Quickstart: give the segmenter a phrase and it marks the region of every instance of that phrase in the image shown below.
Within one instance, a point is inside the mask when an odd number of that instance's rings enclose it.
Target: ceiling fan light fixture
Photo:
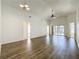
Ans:
[[[29,7],[26,3],[25,6],[27,9]]]
[[[26,4],[20,4],[19,6],[23,9],[29,11],[30,9],[28,5]]]
[[[22,8],[25,6],[22,4],[18,5]]]
[[[29,7],[25,9],[29,11],[31,9]]]

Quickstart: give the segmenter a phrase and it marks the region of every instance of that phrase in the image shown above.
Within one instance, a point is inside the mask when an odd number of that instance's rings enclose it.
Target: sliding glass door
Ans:
[[[64,26],[63,25],[59,25],[57,26],[53,26],[53,31],[54,35],[64,35]]]

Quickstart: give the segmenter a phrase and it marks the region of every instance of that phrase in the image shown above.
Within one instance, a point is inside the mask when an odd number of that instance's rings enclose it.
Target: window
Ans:
[[[54,35],[64,35],[64,26],[62,25],[58,26],[54,26],[53,31],[54,29]]]

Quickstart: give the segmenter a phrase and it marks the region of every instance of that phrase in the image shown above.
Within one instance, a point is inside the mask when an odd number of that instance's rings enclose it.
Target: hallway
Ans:
[[[79,0],[0,0],[0,59],[79,59]]]
[[[43,37],[35,38],[31,40],[21,41],[5,45],[2,46],[2,58],[5,59],[79,59],[79,50],[76,45],[74,39],[70,38],[72,39],[66,39],[65,37],[61,36],[46,36],[48,37]]]

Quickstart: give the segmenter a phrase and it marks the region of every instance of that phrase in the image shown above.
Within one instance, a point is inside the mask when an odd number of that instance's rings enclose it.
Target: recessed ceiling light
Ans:
[[[26,5],[25,5],[26,8],[30,6]]]
[[[22,8],[25,6],[22,4],[18,5]]]
[[[29,8],[25,8],[29,11],[31,9]]]

